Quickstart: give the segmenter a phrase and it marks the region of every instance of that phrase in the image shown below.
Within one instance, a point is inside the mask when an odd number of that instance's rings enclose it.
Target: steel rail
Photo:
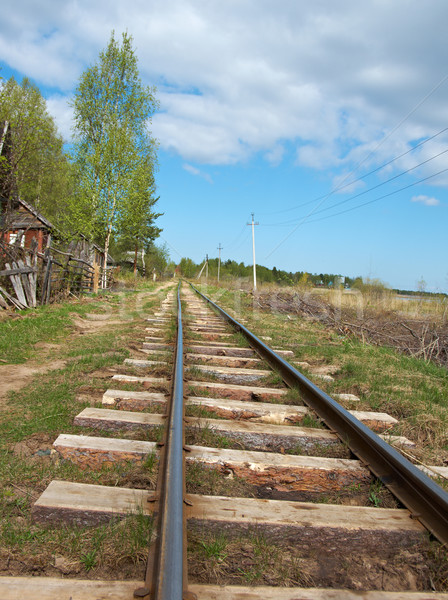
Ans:
[[[276,353],[250,331],[197,289],[190,283],[191,287],[225,319],[243,334],[255,351],[273,367],[282,377],[285,383],[291,387],[299,389],[303,400],[350,449],[391,491],[411,512],[411,517],[417,519],[443,544],[448,545],[448,493],[387,443],[352,415],[327,394],[321,390],[295,368]]]
[[[183,571],[184,561],[183,533],[184,527],[184,516],[183,512],[184,495],[183,450],[184,443],[183,420],[183,339],[182,316],[180,297],[180,283],[177,295],[178,316],[177,323],[177,339],[173,391],[173,397],[168,426],[168,438],[166,451],[165,482],[161,508],[160,557],[154,597],[158,600],[181,600],[183,596],[184,575]]]
[[[179,283],[177,294],[177,340],[172,389],[172,397],[165,434],[159,468],[160,494],[158,501],[158,537],[150,552],[144,589],[140,588],[133,593],[135,597],[163,600],[178,600],[194,598],[187,590],[185,517],[184,510],[185,486],[184,453],[184,393],[183,370],[183,338],[182,315]]]

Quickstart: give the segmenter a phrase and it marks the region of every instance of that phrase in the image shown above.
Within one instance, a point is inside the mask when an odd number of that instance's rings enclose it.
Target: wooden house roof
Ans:
[[[38,229],[53,230],[54,228],[52,224],[31,205],[19,198],[12,201],[12,210],[8,217],[8,228],[12,230],[29,229]],[[6,199],[1,198],[3,204],[6,205]]]

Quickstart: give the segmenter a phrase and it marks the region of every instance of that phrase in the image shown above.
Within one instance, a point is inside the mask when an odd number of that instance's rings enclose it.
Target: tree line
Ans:
[[[136,265],[138,250],[154,251],[154,241],[161,231],[155,224],[160,215],[155,206],[157,202],[155,176],[157,168],[157,144],[150,131],[151,118],[158,106],[155,88],[143,85],[139,75],[137,58],[132,45],[132,37],[124,32],[120,43],[112,32],[108,45],[100,54],[96,63],[81,74],[72,103],[74,118],[72,131],[73,141],[69,149],[65,145],[38,87],[25,77],[20,84],[13,78],[0,81],[0,196],[10,201],[19,197],[32,205],[55,226],[60,242],[82,234],[107,250],[134,251]]]
[[[346,276],[343,277],[339,274],[329,274],[323,273],[317,274],[313,274],[302,271],[290,272],[273,267],[272,269],[261,265],[256,265],[257,281],[261,283],[273,283],[285,286],[304,285],[330,287],[343,284],[349,287],[351,287],[363,279],[359,276],[354,278]],[[239,262],[229,259],[220,263],[220,279],[224,280],[239,279],[251,279],[253,272],[253,265],[247,265],[243,262]],[[181,275],[187,278],[193,278],[197,277],[203,264],[195,263],[191,258],[182,258],[178,266],[178,269]],[[218,275],[218,258],[213,258],[208,260],[208,272],[210,278],[216,279]]]
[[[419,297],[438,298],[442,299],[448,298],[448,294],[437,292],[437,293],[421,290],[415,291],[392,288],[382,280],[368,277],[357,276],[353,277],[339,274],[319,273],[309,273],[305,271],[288,272],[275,267],[271,269],[261,265],[256,265],[257,283],[269,283],[287,287],[297,286],[308,287],[337,288],[343,287],[368,293],[379,298],[385,294],[392,293]],[[252,282],[253,272],[253,265],[229,259],[220,263],[220,280],[227,281],[238,279],[245,280]],[[188,279],[193,279],[197,277],[204,263],[195,263],[191,258],[182,258],[177,267],[178,274]],[[213,258],[208,260],[208,272],[210,279],[216,280],[218,275],[218,258]],[[166,268],[173,270],[172,262]],[[201,275],[205,276],[204,270]]]

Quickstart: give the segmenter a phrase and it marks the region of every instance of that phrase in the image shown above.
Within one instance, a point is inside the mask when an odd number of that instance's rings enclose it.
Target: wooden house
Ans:
[[[37,250],[41,252],[50,244],[54,226],[31,205],[17,196],[15,176],[10,167],[13,146],[11,134],[11,128],[8,121],[2,121],[0,125],[0,228],[1,232],[0,239],[7,244],[16,244],[22,247],[28,248],[37,246]]]
[[[80,234],[70,242],[66,250],[68,252],[72,254],[76,257],[92,265],[104,266],[104,260],[105,250],[96,244],[87,239],[84,235]],[[107,266],[110,267],[116,264],[114,260],[108,253],[107,258]]]
[[[4,198],[0,198],[1,222],[1,228],[3,240],[8,244],[16,244],[26,248],[36,247],[38,252],[43,252],[50,244],[54,228],[52,224],[32,206],[23,200],[19,199],[9,201]]]

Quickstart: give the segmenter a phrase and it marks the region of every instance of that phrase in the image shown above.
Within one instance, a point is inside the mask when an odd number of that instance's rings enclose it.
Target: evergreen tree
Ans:
[[[128,245],[134,250],[134,273],[137,273],[137,261],[138,251],[142,250],[142,261],[144,265],[144,252],[150,249],[153,241],[162,230],[155,226],[153,221],[163,214],[154,212],[154,205],[159,200],[155,196],[155,184],[150,165],[146,165],[142,162],[134,172],[129,192],[123,200],[122,206],[119,212],[117,222],[117,235],[122,244]]]

